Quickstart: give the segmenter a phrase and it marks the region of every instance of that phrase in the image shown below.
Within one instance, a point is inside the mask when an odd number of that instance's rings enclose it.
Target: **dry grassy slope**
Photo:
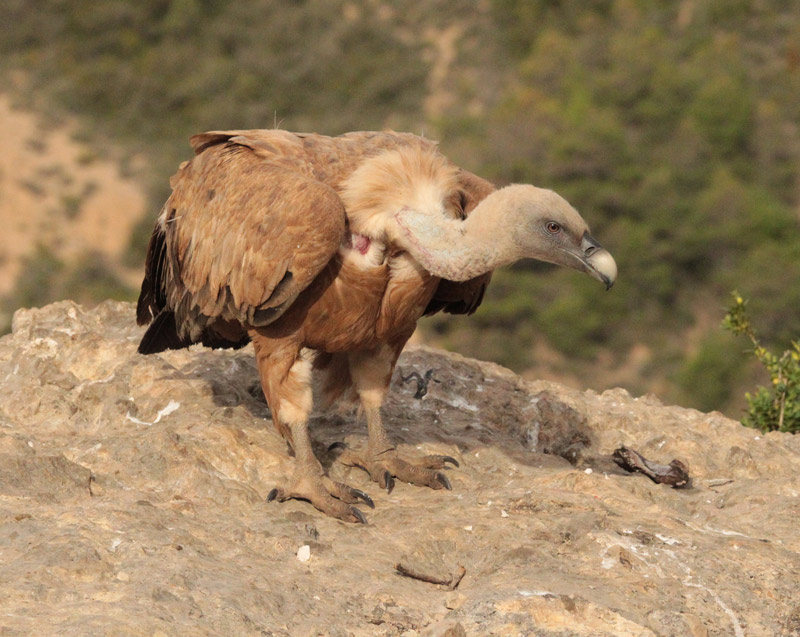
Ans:
[[[40,244],[48,248],[58,257],[68,262],[88,251],[96,251],[108,256],[112,262],[118,262],[128,243],[132,227],[145,211],[146,198],[141,188],[134,180],[121,176],[115,162],[100,158],[90,144],[77,141],[73,138],[76,128],[69,124],[54,128],[37,114],[15,109],[9,96],[0,94],[0,125],[4,138],[3,150],[0,156],[0,297],[10,292],[19,273],[22,260]],[[123,278],[131,284],[135,278],[135,272],[121,272]]]

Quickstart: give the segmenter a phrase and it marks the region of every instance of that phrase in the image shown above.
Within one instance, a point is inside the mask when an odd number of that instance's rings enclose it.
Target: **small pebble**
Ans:
[[[472,525],[468,525],[463,527],[465,531],[471,531],[473,530],[473,526]]]
[[[505,510],[502,510],[501,513],[501,517],[505,518],[510,516],[509,515]]]
[[[587,474],[592,474],[593,471],[592,468],[586,468],[584,472]]]
[[[446,595],[444,604],[447,609],[453,610],[461,608],[464,604],[466,600],[466,596],[460,592],[454,591]]]
[[[310,560],[311,554],[311,550],[309,545],[303,545],[298,549],[297,554],[297,559],[302,562],[306,562]]]

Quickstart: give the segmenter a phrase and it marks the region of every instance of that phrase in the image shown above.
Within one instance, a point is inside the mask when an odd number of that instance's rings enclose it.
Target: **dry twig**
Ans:
[[[625,470],[633,472],[637,471],[643,473],[656,483],[666,484],[675,488],[682,488],[691,486],[691,480],[686,465],[679,460],[673,459],[669,465],[662,465],[649,460],[634,450],[623,446],[615,450],[612,456],[615,463]]]
[[[463,566],[459,566],[455,574],[451,574],[448,578],[444,578],[426,574],[420,573],[399,563],[394,566],[398,573],[404,576],[440,586],[447,586],[449,590],[455,590],[465,575],[466,570]]]

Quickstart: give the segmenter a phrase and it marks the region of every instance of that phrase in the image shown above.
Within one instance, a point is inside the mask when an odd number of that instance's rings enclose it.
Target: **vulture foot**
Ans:
[[[316,508],[327,515],[349,522],[367,523],[366,517],[359,509],[352,505],[360,501],[374,509],[374,504],[371,498],[362,491],[331,479],[325,475],[315,474],[311,475],[307,474],[295,474],[291,481],[290,485],[285,488],[277,487],[271,490],[267,497],[267,503],[275,500],[281,502],[291,499],[307,500]]]
[[[400,457],[394,448],[378,454],[359,454],[347,448],[337,460],[348,466],[357,466],[367,471],[373,480],[390,493],[394,487],[395,478],[405,482],[419,486],[424,486],[437,490],[444,488],[452,491],[450,482],[446,475],[440,470],[445,468],[448,462],[459,467],[458,461],[450,456],[440,455],[430,455],[417,459],[408,461]]]

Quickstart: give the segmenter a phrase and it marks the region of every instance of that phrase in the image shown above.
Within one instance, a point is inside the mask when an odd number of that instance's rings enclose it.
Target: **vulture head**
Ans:
[[[581,216],[564,198],[552,191],[529,185],[510,185],[491,193],[463,221],[446,218],[440,213],[404,208],[396,214],[398,244],[403,245],[425,269],[435,276],[454,281],[466,281],[501,266],[527,257],[564,266],[585,272],[604,283],[608,289],[614,284],[617,274],[617,266],[612,256],[590,235],[588,226]]]
[[[614,258],[591,235],[587,224],[576,210],[563,198],[555,192],[529,185],[512,185],[492,193],[483,203],[497,211],[488,214],[504,217],[505,222],[512,230],[509,254],[515,261],[522,258],[532,258],[586,272],[603,283],[609,290],[616,280],[617,268]]]

